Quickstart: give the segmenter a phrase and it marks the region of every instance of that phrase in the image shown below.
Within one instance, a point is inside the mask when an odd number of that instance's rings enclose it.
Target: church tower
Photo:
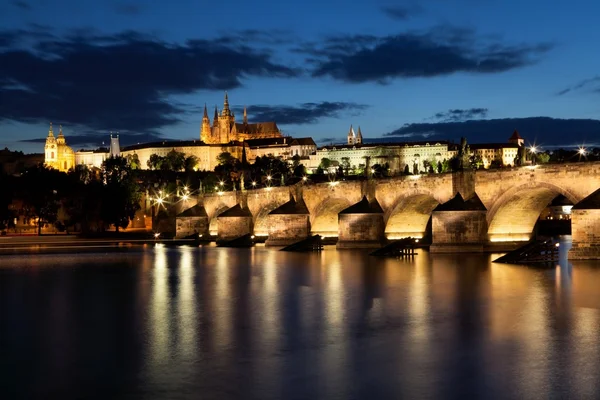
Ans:
[[[232,127],[235,122],[235,118],[229,107],[228,96],[227,92],[225,92],[224,104],[223,109],[219,118],[219,127],[220,143],[226,143],[235,138],[229,138]]]
[[[363,141],[362,134],[360,126],[359,125],[355,140],[355,144],[362,144]]]
[[[200,140],[204,142],[205,143],[211,143],[211,127],[206,104],[205,103],[204,112],[201,128],[200,136]]]
[[[57,144],[56,139],[53,134],[52,122],[50,124],[48,134],[45,145],[45,164],[47,167],[56,168],[56,164],[58,156]]]
[[[66,145],[66,141],[62,131],[62,125],[59,125],[59,134],[56,140],[57,145],[59,146],[63,145],[62,146]]]
[[[524,145],[524,139],[522,138],[517,130],[515,130],[511,136],[508,141],[509,143],[516,144],[520,147]]]
[[[243,116],[243,124],[246,125],[248,124],[247,111],[246,107],[244,107]]]
[[[120,147],[119,137],[118,133],[114,138],[111,133],[110,152],[110,156],[113,157],[119,157],[120,155]]]
[[[355,134],[352,126],[351,124],[347,137],[347,143],[348,145],[352,145],[355,144]]]

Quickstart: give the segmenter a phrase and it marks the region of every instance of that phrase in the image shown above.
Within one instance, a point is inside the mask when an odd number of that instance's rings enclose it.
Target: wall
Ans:
[[[309,215],[303,214],[277,214],[268,216],[268,239],[265,244],[271,246],[282,246],[291,244],[302,240],[308,237],[310,233],[310,228]]]
[[[593,209],[591,210],[572,210],[571,220],[572,226],[572,236],[573,246],[569,252],[568,259],[596,259],[600,258],[600,210]]]
[[[252,217],[238,216],[240,217],[217,217],[218,229],[218,240],[230,240],[247,234],[252,233]]]
[[[375,247],[380,247],[384,238],[384,225],[383,214],[368,213],[370,214],[339,214],[339,225],[338,248],[342,248]]]

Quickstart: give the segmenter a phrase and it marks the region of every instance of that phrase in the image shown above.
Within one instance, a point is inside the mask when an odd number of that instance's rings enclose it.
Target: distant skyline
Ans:
[[[470,142],[505,142],[516,128],[528,142],[547,147],[600,146],[600,56],[597,52],[597,17],[600,13],[600,4],[593,0],[555,1],[477,0],[371,1],[306,1],[292,3],[262,0],[209,3],[184,0],[176,3],[108,0],[104,2],[77,0],[19,0],[0,3],[0,147],[42,153],[49,122],[62,126],[68,142],[73,148],[96,147],[109,141],[109,131],[119,132],[123,144],[163,140],[198,139],[204,103],[209,107],[211,120],[216,105],[221,109],[225,90],[239,120],[246,105],[250,121],[275,120],[286,135],[312,137],[320,144],[345,141],[350,125],[361,127],[365,140],[383,138],[393,141],[455,140],[465,135]]]

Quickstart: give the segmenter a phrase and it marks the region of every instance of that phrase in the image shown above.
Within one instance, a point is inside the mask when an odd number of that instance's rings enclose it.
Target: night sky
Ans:
[[[49,121],[63,125],[67,142],[76,149],[107,144],[109,131],[119,131],[123,145],[160,139],[197,139],[205,102],[212,120],[215,104],[221,108],[225,89],[239,121],[246,105],[251,122],[275,120],[286,135],[314,137],[319,144],[344,141],[350,125],[360,126],[365,139],[413,141],[439,139],[456,140],[465,135],[470,142],[505,142],[515,128],[530,142],[544,147],[600,144],[600,55],[598,51],[600,3],[596,0],[469,0],[375,1],[308,0],[293,2],[277,0],[144,2],[73,0],[1,1],[0,7],[0,146],[28,152],[42,152]]]

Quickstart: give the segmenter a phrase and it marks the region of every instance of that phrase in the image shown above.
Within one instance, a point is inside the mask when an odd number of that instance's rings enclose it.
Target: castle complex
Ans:
[[[351,124],[347,136],[347,143],[327,146],[318,149],[312,138],[298,138],[284,137],[275,122],[249,123],[245,106],[242,122],[236,122],[235,116],[230,108],[227,93],[225,93],[223,108],[220,113],[216,106],[213,121],[209,119],[206,104],[202,120],[199,140],[176,141],[172,140],[133,145],[120,149],[118,137],[111,137],[110,149],[103,149],[74,152],[67,144],[61,126],[58,137],[54,137],[51,123],[45,146],[45,165],[63,171],[67,171],[77,165],[99,168],[107,157],[119,155],[137,157],[141,169],[150,168],[149,161],[152,155],[165,156],[172,150],[196,157],[195,170],[212,171],[218,165],[217,158],[222,152],[227,152],[236,158],[241,159],[244,148],[248,162],[252,163],[257,157],[266,156],[279,157],[286,160],[298,155],[309,172],[315,172],[319,167],[323,159],[329,159],[332,171],[340,166],[352,169],[387,164],[391,173],[396,174],[408,168],[411,173],[427,173],[430,165],[435,168],[439,163],[458,155],[458,146],[445,141],[398,143],[364,143],[362,131],[359,126],[356,132]],[[470,155],[480,155],[484,169],[489,167],[494,161],[506,166],[513,166],[520,149],[525,145],[523,139],[516,130],[506,143],[470,144]]]
[[[212,126],[210,122],[206,105],[205,105],[201,128],[200,140],[207,144],[225,144],[234,141],[238,141],[242,142],[251,139],[281,138],[282,135],[275,122],[248,123],[247,111],[244,106],[243,123],[236,123],[234,113],[230,110],[227,93],[225,93],[224,105],[220,115],[216,106]]]

